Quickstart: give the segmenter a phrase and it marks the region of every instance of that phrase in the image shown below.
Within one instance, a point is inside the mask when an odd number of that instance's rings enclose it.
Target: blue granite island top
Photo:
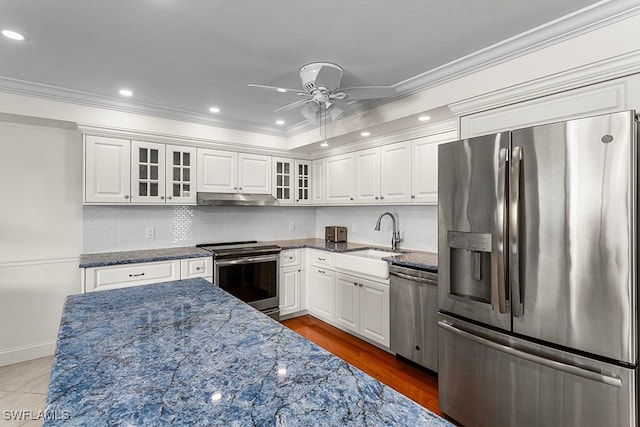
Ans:
[[[94,426],[119,425],[152,426],[164,425],[289,426],[334,425],[447,426],[451,424],[225,292],[201,279],[185,280],[70,296],[65,301],[47,399],[45,426],[63,425]]]

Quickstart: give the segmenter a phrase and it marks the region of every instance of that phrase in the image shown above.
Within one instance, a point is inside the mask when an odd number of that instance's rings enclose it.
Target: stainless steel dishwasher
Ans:
[[[437,273],[399,266],[393,265],[389,266],[390,281],[390,338],[391,350],[399,355],[433,371],[438,372],[438,337],[437,324],[438,302]]]

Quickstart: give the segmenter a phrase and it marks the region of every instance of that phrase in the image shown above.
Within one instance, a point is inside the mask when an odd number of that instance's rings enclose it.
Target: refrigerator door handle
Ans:
[[[509,216],[509,267],[511,290],[513,296],[512,309],[514,317],[522,317],[524,313],[523,303],[521,297],[520,271],[519,254],[519,222],[520,214],[519,210],[520,204],[520,175],[521,164],[523,157],[523,151],[521,146],[513,146],[511,156],[510,177]]]
[[[507,279],[506,260],[508,244],[506,240],[508,234],[506,217],[507,207],[507,197],[506,192],[507,178],[506,173],[508,162],[508,148],[501,148],[499,152],[498,175],[497,200],[498,204],[497,209],[498,217],[496,229],[499,233],[495,242],[497,254],[495,260],[492,284],[492,298],[494,302],[497,298],[498,312],[505,315],[509,310],[507,299]]]
[[[440,320],[438,324],[439,327],[449,332],[475,342],[486,347],[505,353],[514,357],[570,374],[579,376],[586,379],[598,382],[615,387],[622,388],[622,379],[610,376],[594,371],[546,358],[501,344],[476,335],[458,328],[445,321]]]

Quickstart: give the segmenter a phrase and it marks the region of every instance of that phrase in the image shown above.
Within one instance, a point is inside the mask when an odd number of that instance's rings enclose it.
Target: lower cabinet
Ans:
[[[280,315],[286,315],[300,311],[301,311],[301,270],[299,266],[293,266],[280,268]]]
[[[333,323],[335,320],[335,272],[324,268],[312,267],[309,271],[309,280],[307,284],[307,309],[309,313],[323,320]]]
[[[386,347],[390,346],[389,299],[389,289],[388,285],[357,277],[336,272],[335,280],[336,286],[336,297],[335,301],[336,315],[335,320],[337,324],[372,340]]]
[[[194,258],[130,264],[88,268],[84,269],[84,292],[89,292],[105,290],[177,280],[198,277],[202,277],[212,282],[212,258],[207,256],[202,258]]]

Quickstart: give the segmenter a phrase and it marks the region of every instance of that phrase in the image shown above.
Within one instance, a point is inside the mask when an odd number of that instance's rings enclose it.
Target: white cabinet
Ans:
[[[194,182],[196,175],[196,149],[192,147],[179,146],[175,145],[166,145],[166,191],[166,204],[196,204],[196,191]]]
[[[212,257],[202,257],[200,258],[193,258],[141,263],[84,268],[84,292],[89,292],[105,290],[184,279],[202,277],[212,283]]]
[[[311,162],[309,161],[296,159],[295,162],[295,203],[301,205],[308,205],[312,203],[311,172]]]
[[[325,204],[326,200],[326,159],[321,159],[312,161],[312,203],[315,205]]]
[[[346,328],[386,347],[390,346],[389,291],[389,285],[379,283],[358,277],[344,274],[336,273],[336,323]]]
[[[411,198],[413,203],[420,203],[437,204],[438,198],[438,142],[425,137],[417,139],[412,142],[412,194]]]
[[[271,157],[267,156],[198,148],[197,153],[197,191],[220,193],[236,193],[267,194],[271,193]]]
[[[317,267],[311,267],[309,273],[309,281],[307,284],[307,310],[314,316],[332,323],[335,321],[335,299],[334,272],[325,268]]]
[[[103,137],[85,136],[85,160],[84,165],[85,203],[132,204],[196,204],[196,195],[193,186],[193,178],[195,174],[195,148],[190,147]]]
[[[381,202],[390,204],[397,203],[407,203],[411,202],[412,177],[412,146],[410,141],[391,144],[380,147],[380,198]]]
[[[281,316],[299,312],[304,310],[304,301],[302,296],[304,289],[302,281],[303,276],[302,269],[301,255],[302,249],[290,249],[288,250],[283,250],[280,255],[280,275],[279,279],[280,289],[280,300],[279,305]]]
[[[132,141],[131,146],[131,201],[135,203],[149,203],[153,204],[164,203],[165,197],[165,176],[166,172],[165,153],[165,145],[156,143]]]
[[[303,160],[296,160],[288,158],[280,158],[274,157],[272,167],[272,195],[284,205],[291,204],[303,205],[304,204],[311,204],[311,162]]]
[[[89,203],[102,203],[117,204],[130,202],[130,140],[93,136],[86,136],[84,147],[84,202]]]
[[[347,154],[330,157],[326,159],[326,203],[348,204],[354,201],[354,194],[353,190],[354,184],[354,153]]]
[[[252,194],[271,194],[271,170],[272,162],[270,156],[241,153],[237,153],[238,169],[238,192]]]
[[[380,197],[380,147],[355,152],[354,156],[355,170],[355,180],[354,184],[355,200],[356,203],[369,203],[367,204],[379,203]]]
[[[237,192],[237,153],[217,150],[197,148],[197,191],[204,192],[233,193]]]

